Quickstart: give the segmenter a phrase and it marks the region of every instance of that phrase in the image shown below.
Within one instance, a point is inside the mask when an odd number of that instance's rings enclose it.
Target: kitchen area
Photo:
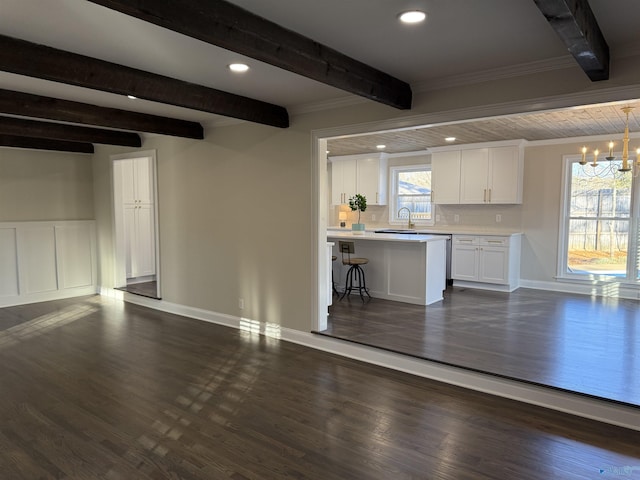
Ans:
[[[371,297],[426,306],[442,300],[447,286],[452,286],[506,292],[512,292],[519,287],[522,236],[519,222],[522,199],[524,144],[521,140],[438,147],[422,152],[405,152],[401,154],[373,153],[329,157],[329,194],[327,241],[332,244],[332,272],[335,288],[342,295],[348,266],[341,263],[339,241],[352,240],[356,247],[355,257],[366,257],[369,263],[364,267],[367,285]],[[349,200],[357,193],[366,196],[367,204],[365,211],[351,210]],[[362,231],[355,230],[352,224],[365,225]],[[417,172],[425,177],[414,182]]]
[[[617,345],[618,351],[634,351],[638,337],[628,334],[638,316],[637,300],[621,298],[600,299],[592,294],[577,294],[558,283],[538,279],[555,279],[558,256],[558,217],[560,209],[563,159],[580,150],[578,143],[544,145],[511,140],[437,146],[422,150],[362,153],[337,149],[328,142],[326,217],[327,265],[328,278],[333,277],[336,292],[331,293],[331,283],[325,287],[330,297],[325,326],[313,332],[340,341],[488,374],[637,405],[637,382],[628,382],[630,356],[606,354],[611,345]],[[363,266],[369,297],[360,298],[356,289],[343,297],[348,265],[342,265],[339,241],[354,241],[355,257],[365,257],[369,262]],[[368,207],[363,211],[352,210],[348,200],[358,193],[366,195]],[[438,291],[439,295],[421,297],[423,285]],[[405,251],[395,259],[383,246]],[[352,146],[361,148],[365,140],[356,138]],[[611,318],[621,328],[611,331]]]

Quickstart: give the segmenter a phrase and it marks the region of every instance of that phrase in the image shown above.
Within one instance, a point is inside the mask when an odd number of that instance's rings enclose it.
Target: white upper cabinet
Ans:
[[[371,154],[369,155],[354,155],[331,158],[332,171],[331,176],[331,191],[332,205],[348,203],[349,198],[357,193],[365,196],[369,205],[387,205],[387,159],[385,154]]]
[[[431,165],[432,169],[432,202],[438,204],[456,204],[460,203],[460,182],[461,154],[460,150],[445,151],[432,153]]]
[[[460,199],[460,204],[476,204],[487,203],[488,192],[487,180],[489,168],[489,148],[462,150],[461,155]]]
[[[434,202],[440,204],[522,204],[523,176],[524,166],[523,141],[448,147],[433,149],[432,158],[432,172],[434,188]]]
[[[489,159],[488,182],[489,195],[487,203],[502,204],[518,204],[522,203],[524,162],[522,148],[515,146],[503,146],[489,149]]]
[[[357,193],[361,194],[366,196],[368,205],[387,205],[386,195],[387,191],[387,161],[386,156],[378,155],[357,159]]]
[[[331,177],[332,181],[331,196],[333,205],[337,205],[347,203],[349,197],[354,195],[356,193],[356,174],[357,164],[355,160],[343,160],[341,161],[332,161],[332,170]]]

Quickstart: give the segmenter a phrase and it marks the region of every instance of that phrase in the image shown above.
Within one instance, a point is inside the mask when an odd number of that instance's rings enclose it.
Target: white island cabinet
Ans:
[[[338,257],[334,265],[334,278],[338,290],[344,289],[347,266],[342,265],[339,241],[353,241],[355,245],[355,257],[365,257],[369,259],[369,263],[363,267],[365,272],[366,284],[372,297],[385,299],[419,305],[428,305],[443,299],[443,292],[446,287],[446,237],[435,235],[407,234],[381,234],[368,232],[363,235],[354,236],[351,232],[329,232],[327,236],[329,242],[335,243],[332,254]]]

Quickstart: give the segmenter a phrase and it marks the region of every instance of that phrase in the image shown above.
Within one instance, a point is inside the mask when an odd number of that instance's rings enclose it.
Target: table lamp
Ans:
[[[343,211],[340,211],[338,217],[340,221],[340,227],[344,228],[346,225],[347,213]]]

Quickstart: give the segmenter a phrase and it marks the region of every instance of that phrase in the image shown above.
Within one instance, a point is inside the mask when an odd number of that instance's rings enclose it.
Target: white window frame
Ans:
[[[389,225],[406,225],[408,220],[398,218],[397,178],[399,173],[413,171],[431,171],[432,169],[430,164],[413,164],[409,165],[401,165],[389,167],[389,190],[390,194],[389,199]],[[416,219],[412,217],[412,222],[417,226],[431,226],[435,224],[435,217],[433,200],[431,202],[431,219]]]
[[[640,285],[635,265],[640,261],[640,252],[638,252],[638,235],[633,235],[632,232],[638,232],[640,212],[640,178],[634,177],[631,190],[631,209],[629,219],[629,233],[626,278],[610,275],[582,274],[567,272],[568,258],[568,250],[570,214],[568,210],[571,203],[570,197],[571,193],[572,166],[581,160],[581,154],[575,155],[563,155],[563,166],[561,208],[559,221],[557,279],[588,282],[615,282],[625,284]],[[620,157],[621,153],[616,153],[616,157]],[[627,174],[633,175],[633,171]]]

